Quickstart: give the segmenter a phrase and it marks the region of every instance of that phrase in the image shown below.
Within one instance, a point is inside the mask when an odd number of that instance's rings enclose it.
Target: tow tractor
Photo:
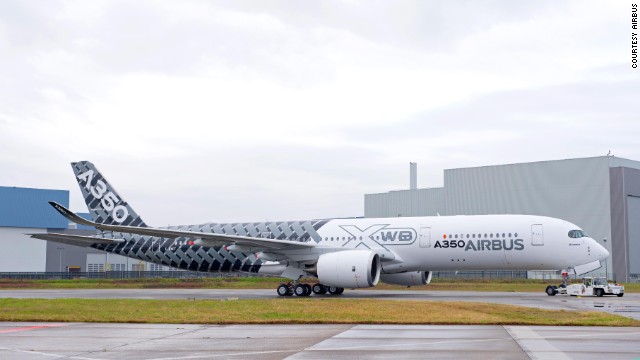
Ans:
[[[581,284],[567,284],[568,274],[563,271],[563,283],[558,287],[551,285],[547,286],[545,292],[550,296],[554,296],[557,294],[575,296],[594,296],[601,297],[605,295],[615,295],[621,298],[624,294],[624,286],[619,284],[609,284],[606,277],[586,277],[581,280],[583,280]]]

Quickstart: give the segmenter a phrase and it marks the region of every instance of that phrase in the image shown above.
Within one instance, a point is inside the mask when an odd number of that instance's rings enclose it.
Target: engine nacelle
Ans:
[[[348,250],[324,254],[319,257],[317,264],[317,273],[319,282],[325,285],[346,288],[364,288],[376,286],[380,278],[381,266],[379,256],[377,253],[367,250]]]
[[[389,274],[381,274],[380,278],[382,282],[389,284],[408,286],[417,286],[429,284],[431,280],[432,276],[432,271],[415,271],[413,272],[408,272]]]

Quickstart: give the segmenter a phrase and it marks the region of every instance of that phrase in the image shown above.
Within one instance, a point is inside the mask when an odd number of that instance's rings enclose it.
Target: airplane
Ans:
[[[71,162],[77,181],[93,220],[86,220],[58,203],[49,202],[58,212],[72,222],[95,227],[97,233],[94,237],[59,233],[29,234],[33,238],[93,248],[107,252],[180,269],[207,272],[240,272],[283,277],[290,280],[277,287],[278,296],[308,296],[312,293],[338,295],[346,288],[367,288],[376,286],[380,282],[408,286],[426,285],[431,281],[433,270],[561,270],[579,274],[597,269],[609,255],[608,251],[574,224],[556,218],[528,215],[489,215],[377,218],[343,218],[297,221],[218,223],[161,227],[149,227],[90,161]],[[318,281],[311,285],[301,279],[314,278]]]

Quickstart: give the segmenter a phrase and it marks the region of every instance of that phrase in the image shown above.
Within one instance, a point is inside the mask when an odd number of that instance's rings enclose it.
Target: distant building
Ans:
[[[383,193],[365,195],[365,217],[428,216],[447,215],[514,214],[541,215],[564,219],[582,227],[588,234],[607,248],[611,254],[603,270],[615,276],[620,282],[640,277],[640,162],[611,156],[598,157],[454,169],[444,170],[444,187],[438,188],[390,191]],[[413,175],[410,183],[416,183]]]
[[[52,200],[68,207],[69,199],[69,192],[64,190],[53,190],[7,187],[0,187],[0,249],[0,272],[43,272],[46,268],[47,242],[40,240],[32,239],[26,234],[47,232],[47,229],[59,230],[67,228],[67,220],[60,216],[47,202]]]
[[[94,228],[71,223],[49,205],[48,201],[55,201],[66,207],[69,207],[69,190],[36,189],[0,186],[0,272],[65,272],[69,271],[90,272],[115,271],[159,271],[167,269],[162,266],[103,252],[92,248],[69,245],[29,238],[28,233],[63,232],[88,236],[97,234]],[[89,218],[89,214],[81,214],[84,218]]]

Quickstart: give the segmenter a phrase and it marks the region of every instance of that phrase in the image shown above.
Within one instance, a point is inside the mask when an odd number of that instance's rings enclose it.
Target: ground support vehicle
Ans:
[[[557,294],[575,296],[594,296],[601,297],[605,295],[615,295],[621,298],[624,294],[624,286],[619,284],[610,284],[605,277],[586,277],[582,279],[582,283],[567,285],[565,282],[558,287],[551,285],[547,286],[545,292],[550,296],[554,296]]]

